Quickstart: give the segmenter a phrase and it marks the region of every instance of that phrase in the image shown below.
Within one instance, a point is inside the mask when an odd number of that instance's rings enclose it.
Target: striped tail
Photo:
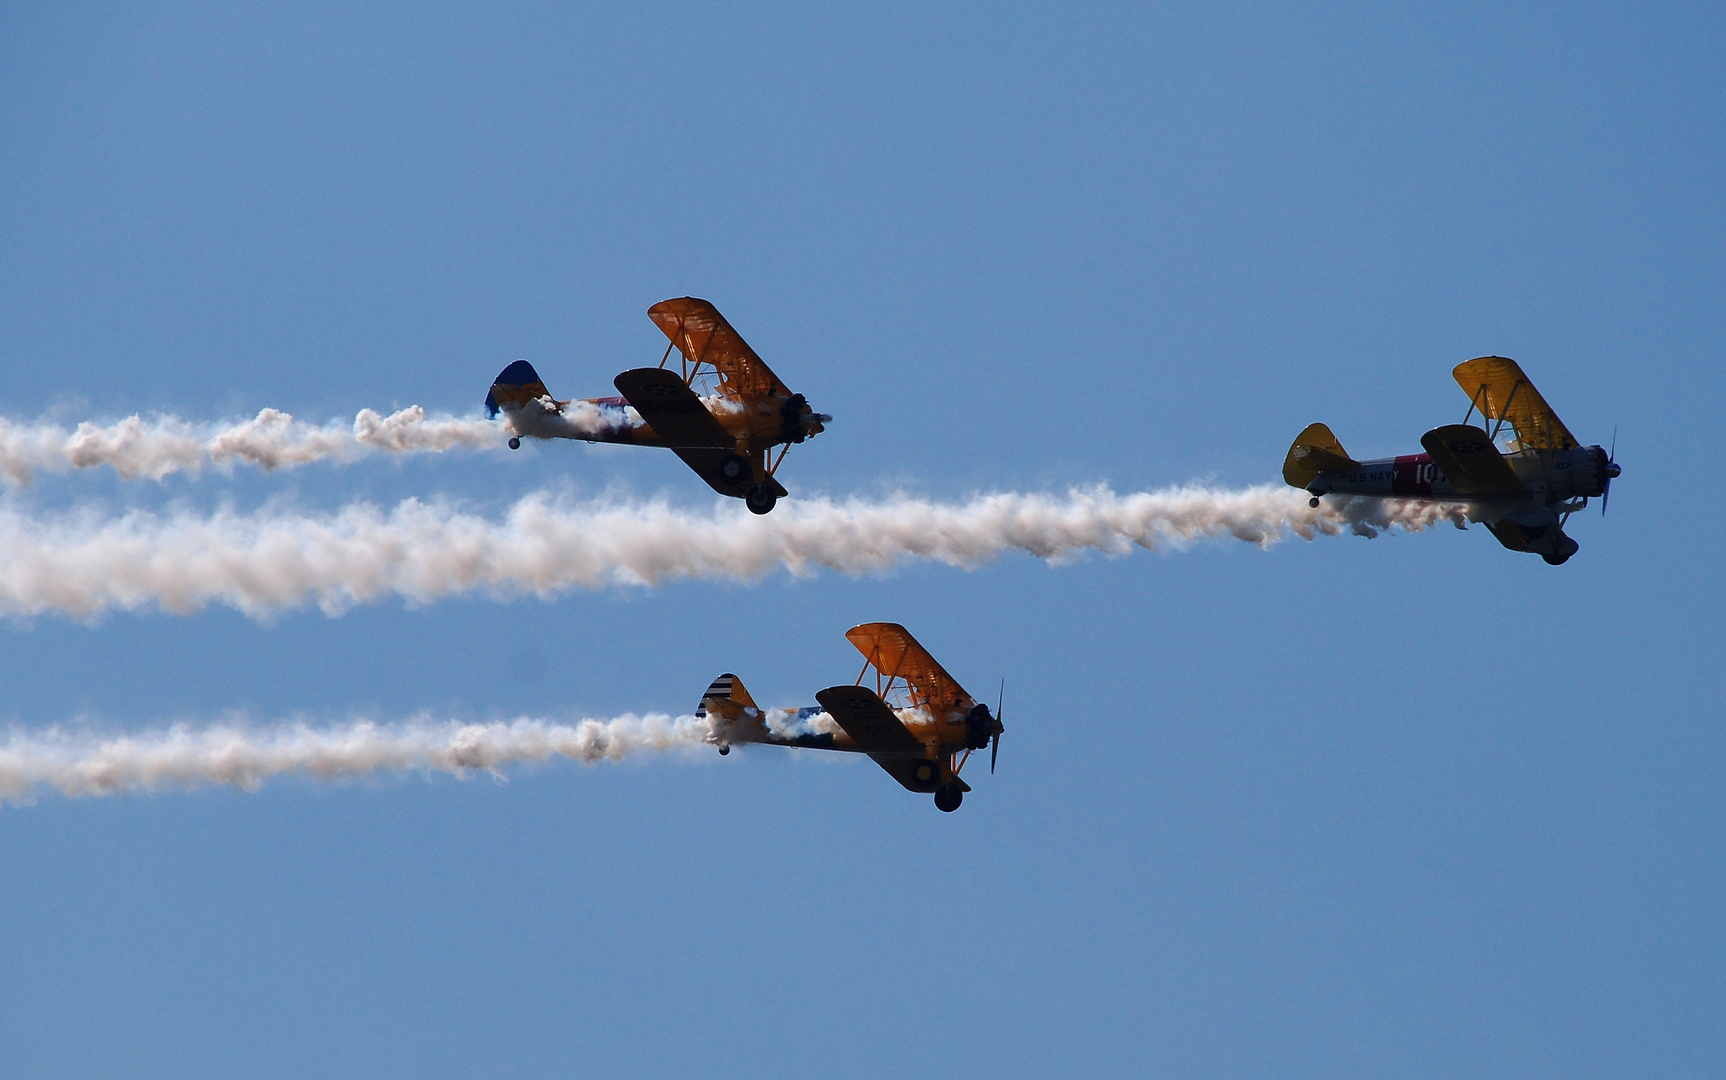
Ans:
[[[739,678],[733,673],[725,673],[715,679],[704,694],[696,713],[696,717],[705,718],[708,714],[709,702],[715,703],[715,711],[731,719],[744,708],[754,709],[758,708]]]

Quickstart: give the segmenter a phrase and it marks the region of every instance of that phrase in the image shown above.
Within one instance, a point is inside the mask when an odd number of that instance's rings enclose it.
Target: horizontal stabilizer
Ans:
[[[1286,483],[1297,488],[1305,489],[1324,471],[1343,470],[1356,467],[1360,464],[1348,455],[1326,424],[1314,423],[1305,428],[1294,441],[1285,459],[1283,473]]]
[[[1469,425],[1448,425],[1431,430],[1422,436],[1421,443],[1450,484],[1461,495],[1477,498],[1502,498],[1524,494],[1526,489],[1483,429]]]

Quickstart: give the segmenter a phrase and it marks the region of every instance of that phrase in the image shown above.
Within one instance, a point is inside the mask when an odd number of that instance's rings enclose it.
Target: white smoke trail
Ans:
[[[393,771],[439,771],[465,776],[481,770],[501,778],[503,765],[559,757],[586,763],[619,759],[645,751],[665,752],[702,746],[711,731],[708,722],[694,716],[628,715],[606,720],[585,719],[573,724],[525,718],[493,723],[437,723],[423,718],[395,724],[359,722],[340,727],[219,725],[206,727],[177,726],[138,733],[104,735],[55,728],[40,733],[15,729],[0,744],[0,800],[23,802],[48,789],[76,798],[221,784],[252,791],[272,777],[298,773],[330,782]]]
[[[783,739],[793,739],[806,735],[837,734],[843,730],[826,711],[815,711],[806,715],[803,709],[768,708],[760,713],[767,730],[774,736]]]
[[[503,414],[512,430],[522,435],[543,438],[565,438],[591,441],[628,432],[644,425],[639,412],[630,406],[575,400],[557,406],[553,403],[538,408],[507,411]]]
[[[656,501],[571,503],[540,492],[520,499],[499,521],[412,498],[387,511],[362,502],[325,515],[281,511],[102,515],[92,511],[37,517],[0,504],[0,615],[75,614],[156,607],[183,614],[221,603],[257,617],[314,602],[329,615],[392,595],[422,604],[478,589],[500,596],[531,594],[544,598],[569,590],[651,585],[682,578],[752,581],[780,569],[805,577],[822,568],[849,574],[878,572],[915,559],[970,569],[1014,550],[1057,563],[1089,551],[1122,556],[1135,548],[1183,548],[1204,538],[1230,537],[1265,547],[1291,534],[1305,539],[1348,531],[1368,536],[1393,526],[1414,532],[1444,520],[1462,526],[1464,509],[1413,502],[1333,499],[1311,509],[1303,492],[1266,485],[1234,491],[1190,487],[1119,495],[1104,486],[1053,494],[997,493],[949,504],[900,494],[880,501],[811,499],[789,502],[767,517],[754,517],[732,501],[700,513]]]
[[[457,448],[482,449],[502,446],[507,431],[495,421],[428,415],[417,404],[385,416],[371,409],[360,410],[351,425],[336,423],[319,426],[296,420],[287,412],[266,408],[249,420],[225,424],[194,424],[169,415],[145,419],[135,415],[105,426],[84,422],[71,431],[48,421],[22,422],[0,418],[0,474],[19,484],[27,484],[34,473],[111,466],[123,479],[160,479],[177,472],[199,473],[205,466],[228,470],[236,464],[249,464],[271,471],[326,460],[349,462],[372,453],[404,454],[445,452]]]

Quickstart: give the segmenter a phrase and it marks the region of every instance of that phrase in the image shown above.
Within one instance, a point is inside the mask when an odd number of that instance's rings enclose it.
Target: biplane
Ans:
[[[753,743],[865,753],[908,791],[933,794],[935,805],[944,812],[956,811],[970,786],[959,776],[972,752],[989,746],[992,774],[1002,729],[999,700],[994,714],[968,694],[900,624],[870,623],[854,627],[845,635],[866,659],[856,683],[830,687],[816,693],[819,706],[761,710],[734,673],[721,674],[706,691],[696,714],[711,721],[709,740],[727,755],[732,745]],[[873,687],[864,684],[873,668]]]
[[[1462,423],[1435,428],[1420,438],[1425,453],[1362,461],[1350,458],[1327,426],[1316,422],[1300,432],[1284,460],[1283,475],[1289,485],[1309,491],[1314,508],[1326,494],[1424,500],[1465,505],[1468,519],[1482,522],[1506,549],[1539,554],[1550,565],[1561,565],[1577,552],[1579,544],[1562,530],[1569,516],[1598,496],[1604,513],[1612,480],[1621,475],[1614,449],[1580,445],[1513,360],[1489,355],[1467,361],[1453,369],[1453,376],[1472,401]],[[1478,409],[1482,419],[1479,426],[1468,423]]]
[[[685,296],[655,304],[647,314],[671,341],[658,367],[627,370],[613,380],[620,396],[562,401],[552,398],[533,366],[523,359],[512,363],[498,375],[485,400],[488,417],[502,413],[511,432],[507,445],[519,450],[522,438],[563,439],[668,447],[719,494],[744,499],[751,512],[766,515],[787,492],[775,477],[789,447],[822,432],[832,416],[814,412],[803,395],[791,393],[709,301]],[[667,368],[673,348],[681,355],[681,371]]]

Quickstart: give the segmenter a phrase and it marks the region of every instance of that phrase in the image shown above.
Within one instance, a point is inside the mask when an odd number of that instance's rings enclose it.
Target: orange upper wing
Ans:
[[[847,638],[883,676],[903,679],[911,689],[914,704],[928,708],[936,716],[963,709],[971,697],[900,624],[871,623],[857,626],[847,632]]]
[[[1525,446],[1537,449],[1562,450],[1574,448],[1579,444],[1531,383],[1515,361],[1504,357],[1488,356],[1465,361],[1453,370],[1453,375],[1465,393],[1469,394],[1488,421],[1507,420],[1516,431],[1518,441]]]
[[[753,400],[776,395],[787,396],[789,392],[755,352],[730,325],[711,303],[703,299],[684,297],[660,302],[649,309],[649,316],[690,362],[711,364],[721,376],[720,394],[734,399]]]

